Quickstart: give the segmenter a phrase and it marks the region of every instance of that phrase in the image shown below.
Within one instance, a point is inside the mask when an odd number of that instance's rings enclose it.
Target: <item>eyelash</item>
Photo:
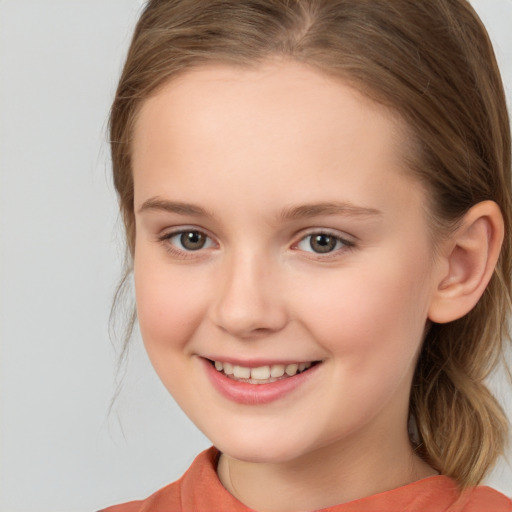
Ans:
[[[316,258],[326,259],[352,249],[355,247],[355,243],[327,229],[319,230],[321,229],[304,234],[298,242],[292,245],[291,249],[300,251],[311,254]],[[175,231],[168,232],[158,237],[158,241],[162,243],[168,252],[183,259],[189,258],[193,258],[204,250],[209,248],[215,245],[211,237],[201,229],[190,228],[182,229]],[[171,241],[175,237],[182,236],[188,233],[195,233],[205,237],[207,246],[203,246],[195,250],[191,250],[176,247]],[[323,253],[311,250],[300,248],[300,244],[306,243],[309,238],[309,246],[311,249],[312,237],[316,236],[325,236],[334,240],[335,244],[334,249]]]
[[[194,228],[183,228],[178,230],[165,233],[158,237],[158,241],[162,243],[168,252],[173,255],[184,259],[197,257],[196,254],[201,253],[203,249],[208,248],[214,245],[212,238],[202,230]],[[206,244],[210,244],[206,247],[201,247],[196,250],[188,250],[185,248],[179,248],[174,245],[171,240],[176,237],[182,236],[188,233],[196,233],[205,237],[206,239]]]
[[[320,258],[324,259],[337,256],[342,252],[345,252],[354,248],[355,247],[355,243],[343,237],[339,234],[326,229],[309,232],[300,238],[302,239],[291,247],[294,249],[297,248],[312,255],[316,258]],[[333,250],[325,252],[319,252],[312,250],[307,250],[303,248],[300,248],[300,244],[307,243],[310,248],[312,249],[311,245],[313,241],[313,237],[317,237],[320,236],[324,236],[334,240],[336,242]],[[307,242],[309,238],[309,243]]]

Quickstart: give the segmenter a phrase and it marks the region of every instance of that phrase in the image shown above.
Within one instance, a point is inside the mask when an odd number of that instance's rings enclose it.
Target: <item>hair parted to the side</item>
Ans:
[[[111,111],[110,132],[114,179],[126,230],[128,247],[132,256],[136,240],[131,162],[131,138],[139,107],[157,88],[182,71],[208,63],[226,63],[238,66],[253,66],[270,57],[290,58],[341,78],[374,99],[399,113],[409,128],[410,170],[429,190],[431,223],[435,233],[452,228],[474,203],[491,199],[500,206],[505,222],[505,238],[497,268],[479,304],[462,319],[446,324],[433,324],[427,334],[412,385],[410,411],[417,423],[419,442],[416,451],[440,472],[454,478],[461,487],[478,484],[503,451],[508,435],[508,422],[501,408],[483,382],[502,357],[508,338],[508,316],[510,308],[512,251],[511,158],[510,128],[503,86],[490,40],[476,13],[466,0],[259,0],[149,0],[136,28]]]

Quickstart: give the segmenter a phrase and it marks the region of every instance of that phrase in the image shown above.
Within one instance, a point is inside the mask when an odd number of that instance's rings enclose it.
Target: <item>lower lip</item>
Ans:
[[[217,370],[208,360],[201,358],[207,374],[214,387],[224,396],[230,400],[241,404],[254,405],[267,404],[278,400],[291,393],[302,386],[316,374],[321,364],[316,364],[306,371],[287,378],[270,383],[264,384],[253,384],[237,381],[226,376]]]

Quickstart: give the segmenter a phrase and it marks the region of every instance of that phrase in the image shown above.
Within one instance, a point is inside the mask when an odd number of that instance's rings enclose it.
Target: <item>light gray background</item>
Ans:
[[[111,182],[105,132],[108,109],[141,0],[0,0],[0,453],[0,512],[91,512],[104,506],[145,496],[180,476],[200,450],[210,445],[177,408],[155,376],[142,349],[140,339],[135,339],[122,390],[113,413],[108,416],[108,406],[115,389],[115,355],[107,335],[108,314],[122,259],[119,224]],[[494,41],[508,91],[509,105],[512,92],[512,0],[480,0],[473,2],[488,27]],[[512,469],[503,460],[488,482],[512,496]],[[500,377],[495,385],[510,412],[511,394]]]

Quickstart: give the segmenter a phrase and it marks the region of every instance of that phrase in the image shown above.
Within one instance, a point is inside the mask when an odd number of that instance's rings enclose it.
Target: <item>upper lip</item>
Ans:
[[[319,361],[318,359],[308,359],[306,360],[302,358],[294,359],[268,359],[264,358],[250,359],[241,359],[230,357],[207,355],[209,356],[200,356],[211,361],[226,362],[234,365],[251,368],[256,368],[265,366],[280,365],[287,365],[297,363],[311,363]]]

